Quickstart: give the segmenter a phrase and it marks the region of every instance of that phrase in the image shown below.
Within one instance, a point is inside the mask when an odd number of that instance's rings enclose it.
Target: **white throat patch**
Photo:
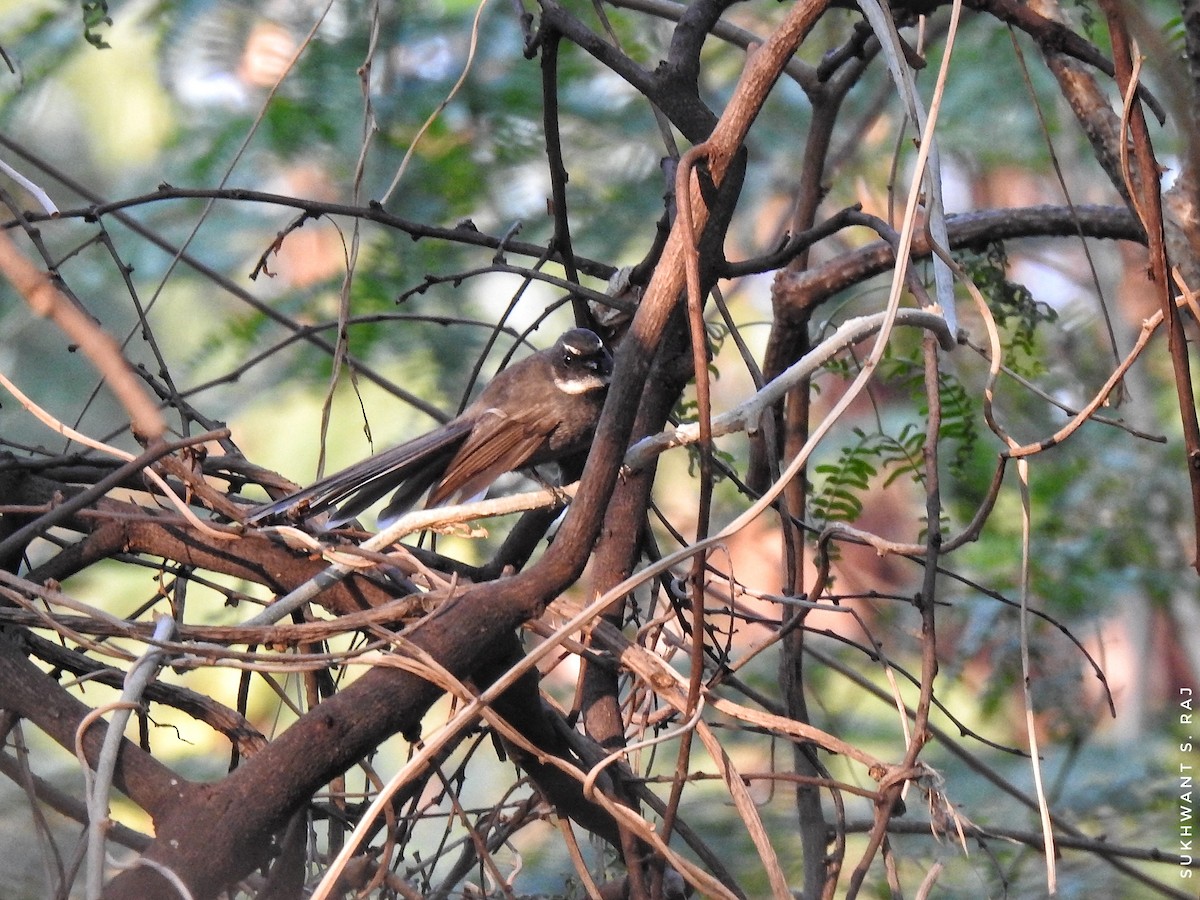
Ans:
[[[568,378],[563,378],[555,375],[554,381],[558,389],[567,394],[576,395],[581,394],[604,387],[606,383],[602,378],[594,374],[581,374]]]

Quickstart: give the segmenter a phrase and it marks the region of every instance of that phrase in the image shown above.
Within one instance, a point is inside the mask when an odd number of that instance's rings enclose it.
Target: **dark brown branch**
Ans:
[[[558,58],[561,36],[552,30],[544,36],[541,45],[541,57],[543,124],[552,194],[552,214],[554,225],[553,247],[561,256],[567,281],[577,283],[579,276],[574,257],[567,203],[567,184],[569,175],[563,160],[557,87],[558,71]],[[585,302],[572,295],[576,324],[583,327],[595,327]]]
[[[1193,528],[1193,567],[1200,573],[1200,418],[1197,413],[1189,350],[1180,312],[1174,300],[1174,288],[1165,243],[1160,172],[1141,106],[1135,103],[1130,109],[1129,124],[1139,185],[1134,201],[1148,235],[1148,249],[1150,273],[1167,328],[1168,352],[1171,360],[1184,440],[1185,462],[1191,493]],[[1135,48],[1126,29],[1122,12],[1113,0],[1099,0],[1106,15],[1112,40],[1117,83],[1124,97],[1134,83],[1132,56]]]
[[[967,5],[986,13],[1029,34],[1044,52],[1065,54],[1094,67],[1110,77],[1117,77],[1114,62],[1106,58],[1096,47],[1064,25],[1041,15],[1018,0],[968,0]],[[1151,109],[1160,125],[1165,124],[1166,116],[1164,108],[1150,92],[1139,85],[1137,92],[1138,97]]]
[[[738,262],[727,262],[719,268],[719,277],[724,278],[735,278],[753,274],[773,271],[782,267],[804,253],[821,240],[832,235],[854,223],[853,213],[860,211],[861,206],[856,206],[839,211],[821,224],[789,237],[783,245],[768,254]]]
[[[502,249],[533,258],[546,256],[545,246],[484,234],[469,222],[450,228],[417,222],[391,214],[375,201],[365,207],[239,188],[184,188],[162,183],[155,192],[108,202],[99,202],[85,209],[64,210],[55,218],[78,218],[90,220],[137,207],[170,200],[191,199],[208,199],[258,203],[301,210],[309,217],[342,216],[380,224],[404,233],[415,240],[432,239],[493,250]],[[609,264],[579,257],[576,261],[580,272],[605,279],[613,270]],[[46,217],[27,213],[26,220],[35,221]],[[552,253],[548,258],[556,262],[563,262],[561,257]]]
[[[56,505],[52,509],[15,531],[0,542],[0,560],[20,551],[39,534],[71,518],[75,513],[92,505],[115,487],[127,482],[131,477],[147,468],[157,461],[176,451],[228,435],[227,429],[171,443],[157,443],[140,456],[129,461],[107,474],[96,483],[79,492],[63,491],[72,494],[68,500]],[[8,496],[15,497],[24,492],[11,485],[4,493]],[[45,499],[46,503],[52,501],[56,492],[52,491]],[[12,469],[7,477],[12,477]],[[0,471],[0,478],[5,477]]]
[[[663,111],[671,122],[693,143],[701,141],[710,133],[717,118],[699,97],[695,77],[689,82],[686,71],[660,69],[652,73],[635,62],[608,41],[588,28],[556,0],[541,0],[542,16],[540,28],[560,34],[585,51],[627,82]]]
[[[244,717],[207,696],[178,685],[153,682],[142,691],[145,699],[174,708],[209,726],[229,739],[243,755],[249,756],[267,744],[266,738]],[[20,638],[27,652],[57,669],[77,675],[87,675],[88,679],[120,689],[126,676],[123,671],[107,666],[59,644],[30,633],[26,633]],[[67,625],[77,631],[87,631],[89,625],[100,624],[101,620],[73,617],[77,620]],[[0,609],[0,617],[7,619],[17,610]],[[36,617],[24,613],[25,624],[36,625]],[[151,626],[145,629],[147,637],[153,631]],[[116,628],[108,632],[116,635]]]
[[[76,732],[93,710],[63,690],[55,681],[25,658],[19,632],[0,633],[0,707],[15,713],[40,729],[62,747],[72,751],[76,744]],[[198,788],[126,739],[122,739],[113,781],[117,788],[157,820],[170,810],[191,807]],[[95,768],[107,726],[102,719],[90,725],[83,736],[82,745],[89,764]]]
[[[99,515],[73,515],[60,524],[86,533],[86,537],[26,574],[28,579],[38,585],[49,580],[62,581],[96,562],[120,553],[142,553],[253,581],[283,593],[327,566],[322,560],[301,555],[273,541],[263,533],[249,533],[235,542],[217,541],[194,532],[182,519],[166,514],[156,514],[136,505],[105,499],[98,504]],[[396,596],[395,588],[385,588],[357,575],[326,592],[322,598],[334,613],[346,613],[387,603]],[[31,507],[50,503],[65,486],[37,475],[7,480],[3,486],[7,501]]]
[[[967,213],[947,217],[947,226],[952,250],[982,247],[999,240],[1039,237],[1076,238],[1081,229],[1086,237],[1127,240],[1144,243],[1145,235],[1139,223],[1123,207],[1085,206],[1074,207],[1042,206]],[[843,290],[890,269],[894,263],[894,253],[887,241],[878,241],[808,271],[781,273],[777,278],[779,314],[791,317],[797,316]],[[927,257],[930,253],[928,236],[919,230],[912,241],[913,258]]]

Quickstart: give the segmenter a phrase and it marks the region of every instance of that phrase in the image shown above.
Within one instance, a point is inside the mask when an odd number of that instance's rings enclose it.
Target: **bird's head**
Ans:
[[[556,342],[552,350],[552,363],[556,385],[565,393],[579,394],[607,387],[611,378],[613,363],[612,356],[598,335],[588,329],[578,328],[565,332]]]

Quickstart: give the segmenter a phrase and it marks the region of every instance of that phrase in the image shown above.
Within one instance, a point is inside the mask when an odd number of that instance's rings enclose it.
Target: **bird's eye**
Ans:
[[[563,363],[569,366],[575,362],[577,358],[575,354],[569,351],[565,351],[563,355]]]

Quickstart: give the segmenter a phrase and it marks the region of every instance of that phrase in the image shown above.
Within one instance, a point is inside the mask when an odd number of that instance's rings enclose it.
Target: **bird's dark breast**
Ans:
[[[556,399],[563,403],[559,425],[548,435],[546,454],[553,456],[582,451],[590,446],[606,394],[606,389],[598,389],[575,395],[561,395]],[[534,459],[534,464],[545,459]]]

